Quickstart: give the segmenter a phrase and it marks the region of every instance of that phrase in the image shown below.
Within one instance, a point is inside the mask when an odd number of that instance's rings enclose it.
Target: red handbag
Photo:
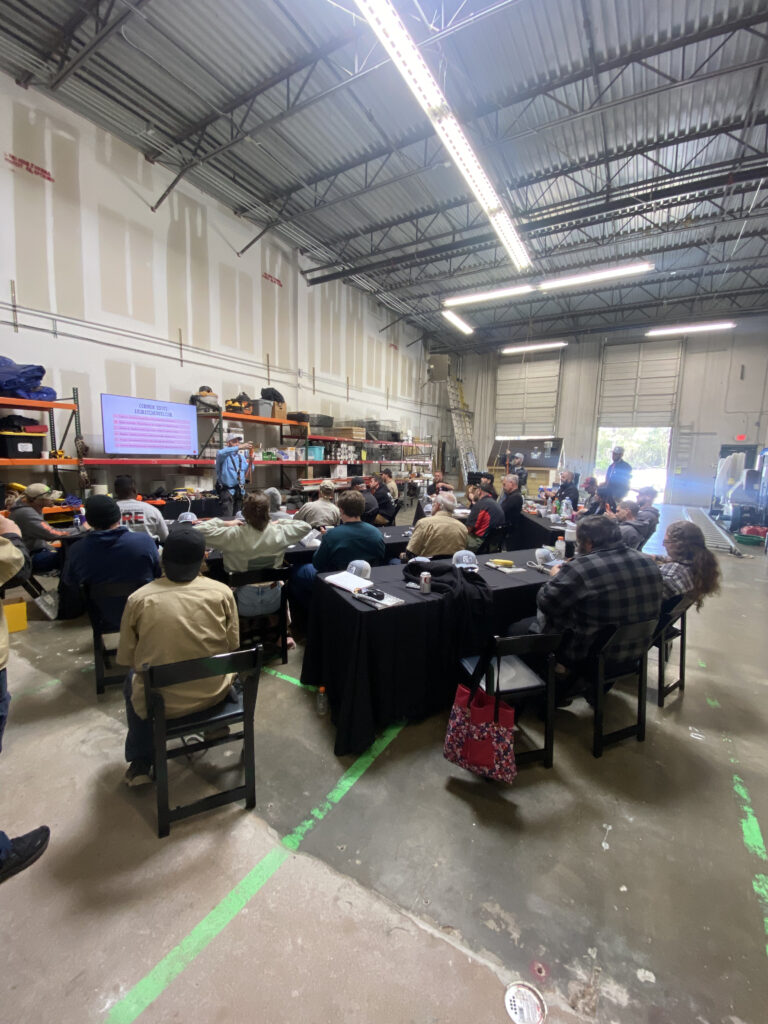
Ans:
[[[514,708],[498,697],[486,694],[473,679],[471,686],[459,685],[450,716],[444,744],[444,758],[475,774],[505,782],[512,782],[517,774],[513,746]]]

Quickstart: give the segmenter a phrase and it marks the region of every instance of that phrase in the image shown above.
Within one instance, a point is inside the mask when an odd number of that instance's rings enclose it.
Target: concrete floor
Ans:
[[[257,707],[258,809],[248,814],[235,804],[179,824],[165,841],[155,838],[153,791],[128,790],[122,785],[124,712],[117,688],[96,699],[85,624],[30,621],[28,631],[13,635],[9,679],[14,698],[0,769],[0,825],[13,835],[44,822],[53,828],[50,849],[38,864],[0,887],[0,920],[4,958],[0,1021],[49,1021],[66,1024],[188,1021],[223,1024],[253,1021],[466,1023],[509,1020],[502,1004],[505,984],[519,978],[535,984],[548,1000],[550,1022],[617,1024],[764,1024],[768,1017],[768,918],[766,702],[768,564],[759,547],[754,558],[722,557],[724,593],[689,618],[688,689],[660,710],[650,703],[647,743],[625,742],[594,761],[589,751],[590,720],[582,701],[558,713],[554,769],[525,767],[512,787],[486,783],[449,765],[442,757],[445,715],[399,731],[349,788],[337,784],[355,761],[332,756],[332,724],[314,713],[314,696],[276,675],[263,675]],[[212,779],[226,782],[238,757],[222,748],[173,772],[177,796],[203,791]],[[271,669],[294,678],[299,676],[301,650]]]

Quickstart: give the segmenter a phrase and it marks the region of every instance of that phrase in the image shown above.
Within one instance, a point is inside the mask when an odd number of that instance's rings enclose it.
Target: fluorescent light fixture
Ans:
[[[655,269],[655,265],[647,262],[639,262],[591,272],[587,272],[568,276],[552,278],[539,283],[538,288],[543,291],[547,291],[578,286],[602,281],[645,273]]]
[[[490,301],[494,301],[529,293],[534,290],[532,285],[525,285],[508,287],[485,292],[466,293],[444,299],[444,306],[449,307],[477,304]]]
[[[443,92],[390,0],[355,0],[357,6],[402,76],[418,102],[429,118],[456,166],[489,219],[503,246],[518,269],[530,267],[531,261],[523,243],[450,107]]]
[[[645,337],[659,337],[685,335],[696,333],[712,332],[730,330],[736,327],[736,322],[725,321],[723,322],[701,323],[653,329],[645,332]]]
[[[551,342],[547,342],[530,344],[526,344],[508,347],[501,350],[501,355],[508,355],[525,353],[537,351],[551,350],[566,347],[568,343],[567,341],[555,341]],[[449,315],[445,313],[442,315]]]
[[[467,335],[474,333],[474,328],[457,315],[450,311],[446,310],[442,310],[441,312],[444,318],[446,319],[463,333]]]

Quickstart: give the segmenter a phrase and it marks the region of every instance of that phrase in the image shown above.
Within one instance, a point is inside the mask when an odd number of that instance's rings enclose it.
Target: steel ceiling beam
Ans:
[[[684,185],[658,185],[658,179],[627,186],[627,195],[616,197],[598,204],[585,205],[577,211],[570,202],[568,210],[551,206],[556,212],[543,211],[543,215],[528,221],[518,220],[518,230],[526,237],[535,237],[535,233],[548,228],[556,228],[559,232],[576,223],[592,223],[596,218],[609,216],[628,211],[634,214],[646,207],[657,208],[659,203],[668,202],[689,201],[690,197],[729,188],[736,184],[760,179],[766,172],[765,165],[751,169],[746,169],[734,174],[723,174],[690,182]],[[495,247],[499,242],[494,232],[485,232],[472,237],[428,248],[418,252],[371,262],[355,264],[317,277],[306,277],[308,285],[320,284],[357,275],[408,267],[420,262],[433,260],[448,253],[457,253],[476,246]],[[638,194],[643,192],[648,193],[643,200]]]

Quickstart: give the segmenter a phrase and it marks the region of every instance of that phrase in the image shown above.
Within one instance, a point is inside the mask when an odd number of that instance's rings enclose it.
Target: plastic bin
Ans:
[[[42,452],[44,436],[22,432],[0,432],[0,457],[13,459],[38,458],[42,457]]]
[[[324,460],[325,450],[323,445],[309,445],[307,448],[307,459],[311,461],[316,460]]]
[[[252,402],[253,415],[264,417],[272,417],[272,410],[273,402],[262,399],[254,399]]]

